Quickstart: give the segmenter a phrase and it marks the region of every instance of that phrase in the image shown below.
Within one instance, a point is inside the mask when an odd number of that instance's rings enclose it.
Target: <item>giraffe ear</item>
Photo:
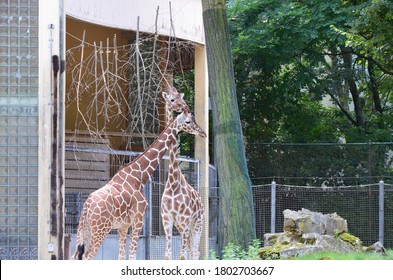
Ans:
[[[164,90],[162,93],[162,97],[166,100],[166,99],[168,95],[168,92],[167,94]]]
[[[183,99],[184,95],[184,93],[180,93],[180,98]]]

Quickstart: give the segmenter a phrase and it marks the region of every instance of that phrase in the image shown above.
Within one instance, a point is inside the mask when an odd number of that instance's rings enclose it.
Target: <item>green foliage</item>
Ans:
[[[280,0],[235,0],[228,3],[228,16],[231,34],[238,102],[245,135],[249,143],[257,141],[269,142],[278,141],[301,142],[336,142],[341,138],[345,138],[347,142],[382,141],[392,141],[392,106],[393,60],[391,55],[393,50],[393,2],[386,0],[351,1],[335,0],[331,1],[315,0],[298,1]],[[354,110],[351,108],[355,98],[359,100]],[[333,100],[331,105],[325,106],[328,99]],[[345,55],[349,60],[349,64],[344,61]]]
[[[387,255],[385,256],[378,253],[359,252],[351,253],[325,252],[320,252],[296,257],[290,259],[303,260],[318,260],[322,259],[341,260],[393,260],[393,250],[386,250]],[[260,260],[259,254],[260,244],[260,240],[254,239],[247,249],[243,249],[243,248],[233,243],[229,243],[224,249],[222,253],[222,260]],[[210,250],[210,259],[213,260],[219,259],[214,250]]]
[[[222,259],[225,260],[258,260],[260,259],[258,251],[259,251],[260,245],[260,240],[256,239],[250,243],[247,249],[246,250],[242,247],[231,242],[226,245],[222,253]],[[212,249],[210,252],[210,259],[219,259],[216,254]]]

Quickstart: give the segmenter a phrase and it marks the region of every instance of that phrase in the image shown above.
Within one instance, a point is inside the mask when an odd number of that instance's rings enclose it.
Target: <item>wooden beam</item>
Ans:
[[[38,189],[39,202],[38,209],[38,259],[44,260],[48,260],[54,257],[57,258],[56,253],[58,250],[58,243],[57,236],[50,235],[50,223],[51,219],[50,215],[51,203],[50,189],[51,183],[51,173],[53,164],[52,159],[52,118],[51,114],[53,105],[52,94],[53,83],[52,70],[52,55],[59,55],[59,30],[60,22],[59,23],[60,5],[64,0],[40,0],[39,3],[39,95],[39,163]]]
[[[201,259],[208,259],[209,255],[209,117],[208,94],[207,60],[206,59],[206,49],[204,45],[196,45],[195,50],[195,117],[197,122],[203,129],[206,133],[207,137],[203,139],[200,137],[195,137],[195,157],[200,160],[200,192],[205,211],[204,227],[200,245]]]

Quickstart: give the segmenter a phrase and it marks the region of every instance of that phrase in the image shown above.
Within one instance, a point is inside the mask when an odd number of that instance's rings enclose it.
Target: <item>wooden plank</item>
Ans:
[[[83,171],[79,170],[75,171],[76,170],[68,170],[67,168],[65,172],[67,180],[68,179],[81,179],[100,180],[104,180],[108,181],[110,179],[109,176],[109,169],[107,172],[97,171],[89,170],[91,171]]]
[[[68,141],[67,139],[65,142],[66,145],[77,146],[88,147],[101,148],[105,148],[109,149],[109,141],[105,142],[100,142],[95,139],[94,139],[87,137],[78,137],[77,139]]]
[[[110,155],[108,154],[91,153],[85,152],[66,151],[65,155],[65,159],[67,160],[74,161],[89,161],[104,162],[108,162],[108,166],[109,164]]]
[[[87,170],[102,171],[109,172],[109,163],[106,161],[103,162],[99,161],[77,161],[67,160],[65,166],[66,170],[76,170],[74,171],[81,170]]]
[[[104,186],[108,181],[93,180],[89,180],[71,179],[67,179],[66,178],[65,183],[66,188],[75,189],[80,189],[84,190],[87,189],[91,190],[95,190]]]

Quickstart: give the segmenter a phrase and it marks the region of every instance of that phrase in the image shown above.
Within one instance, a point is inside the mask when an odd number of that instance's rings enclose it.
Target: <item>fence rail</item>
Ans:
[[[278,184],[274,181],[270,184],[252,186],[253,188],[256,222],[256,227],[257,237],[262,240],[264,234],[283,230],[283,212],[285,209],[298,210],[305,208],[310,210],[325,213],[336,213],[348,221],[348,231],[357,236],[362,240],[364,245],[367,246],[379,241],[387,248],[393,248],[393,185],[387,184],[382,181],[372,184],[353,186],[321,187],[288,185]]]

